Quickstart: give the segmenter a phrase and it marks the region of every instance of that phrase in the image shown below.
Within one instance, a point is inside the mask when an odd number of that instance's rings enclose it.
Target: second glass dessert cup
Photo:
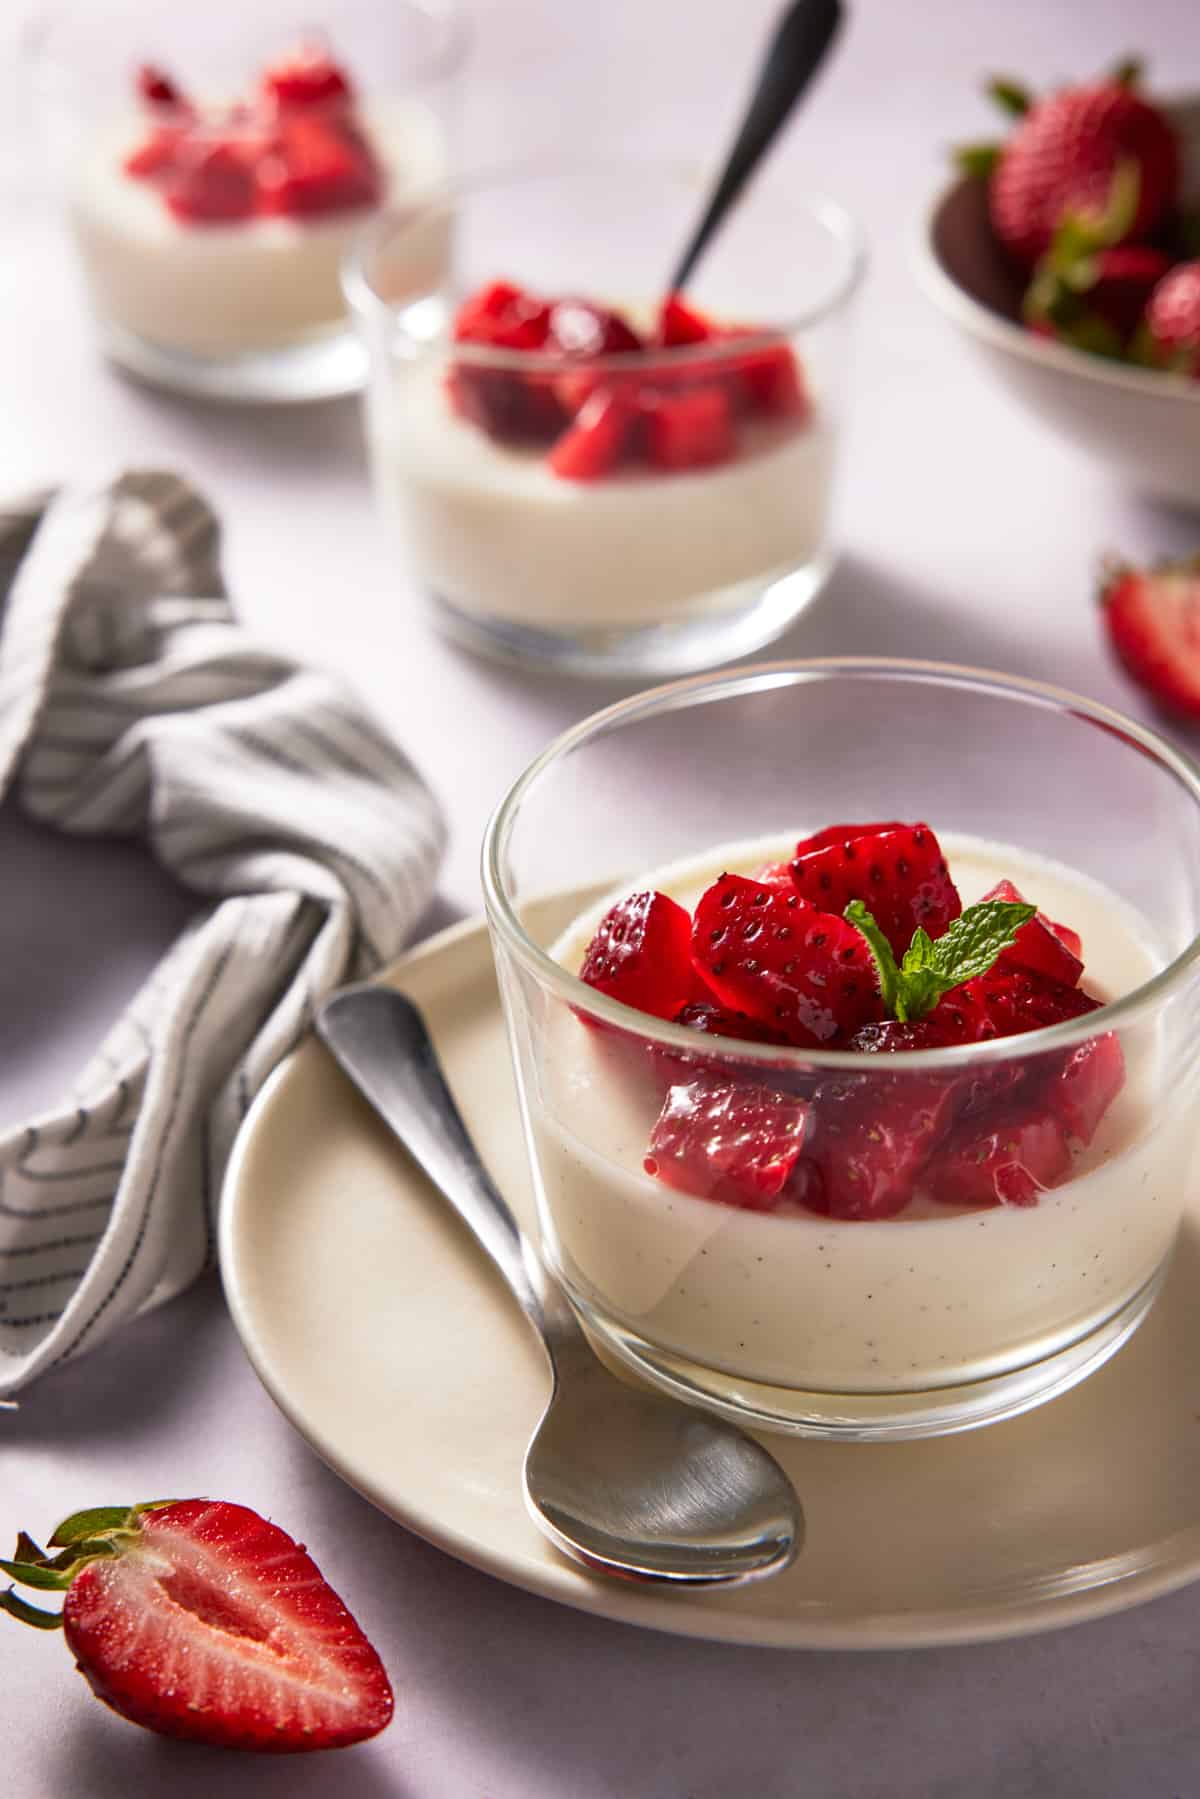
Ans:
[[[365,232],[347,268],[346,291],[371,355],[366,423],[376,488],[399,554],[443,630],[477,651],[506,660],[581,673],[661,676],[709,666],[752,651],[778,635],[818,594],[833,563],[831,512],[851,305],[864,263],[857,230],[838,206],[760,181],[740,204],[707,256],[687,302],[712,328],[702,340],[684,341],[693,323],[667,333],[658,311],[669,253],[701,199],[699,185],[672,165],[610,162],[519,170],[457,185],[381,219]],[[485,308],[506,291],[527,313],[565,301],[577,311],[566,340],[530,331],[531,346],[513,347],[503,332],[465,339],[461,308],[468,295]],[[617,308],[641,339],[639,349],[579,348],[578,315],[596,310]],[[408,273],[426,245],[451,241],[449,272],[414,301]]]
[[[865,661],[773,665],[657,689],[594,716],[553,744],[519,780],[493,818],[484,846],[484,885],[538,1202],[543,1247],[598,1345],[656,1383],[749,1423],[831,1438],[884,1439],[947,1433],[1011,1416],[1071,1387],[1116,1351],[1152,1305],[1188,1200],[1200,1066],[1200,777],[1187,760],[1134,722],[1049,687],[938,665]],[[582,955],[608,905],[634,890],[666,891],[686,905],[725,869],[749,874],[788,855],[797,837],[841,819],[921,817],[935,829],[968,904],[1004,877],[1082,935],[1087,984],[1104,1008],[1030,1033],[898,1055],[732,1041],[633,1011],[577,978]],[[893,1216],[812,1181],[812,1156],[831,1131],[857,1131],[874,1160],[904,1161],[914,1135],[962,1119]],[[652,1148],[671,1112],[713,1120],[704,1180],[657,1178]],[[1061,1092],[1065,1069],[1098,1101],[1083,1122],[1076,1104],[1069,1153],[1026,1095]],[[791,1156],[805,1142],[789,1186],[749,1197],[736,1157]],[[1019,1170],[988,1189],[992,1159]]]

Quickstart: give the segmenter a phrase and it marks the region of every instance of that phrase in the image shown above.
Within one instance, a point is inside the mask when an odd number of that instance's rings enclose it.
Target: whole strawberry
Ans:
[[[1151,234],[1177,198],[1180,158],[1177,136],[1164,114],[1134,90],[1139,68],[1129,63],[1112,76],[1086,86],[1063,89],[1035,101],[1015,83],[992,82],[991,93],[1018,121],[1007,141],[995,152],[975,149],[964,156],[966,167],[989,172],[988,208],[995,236],[1015,260],[1030,269],[1047,250],[1064,216],[1101,216],[1108,207],[1117,170],[1126,165],[1136,178],[1136,201],[1121,241],[1138,241]]]
[[[281,1753],[343,1747],[379,1733],[392,1718],[393,1694],[380,1658],[301,1545],[251,1510],[238,1504],[192,1499],[80,1511],[58,1525],[46,1554],[22,1532],[13,1558],[0,1568],[30,1588],[65,1592],[61,1614],[34,1607],[9,1590],[0,1594],[0,1609],[41,1628],[61,1627],[79,1668],[97,1696],[123,1717],[161,1734],[235,1749]]]
[[[1140,569],[1117,564],[1106,572],[1100,593],[1111,648],[1128,673],[1160,706],[1193,719],[1200,718],[1200,560]]]
[[[1139,359],[1158,367],[1187,375],[1200,381],[1200,259],[1179,263],[1161,278],[1154,288],[1147,304],[1137,345]]]

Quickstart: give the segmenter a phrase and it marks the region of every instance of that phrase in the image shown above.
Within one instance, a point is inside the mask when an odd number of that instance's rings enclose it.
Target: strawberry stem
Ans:
[[[1110,78],[1115,85],[1128,88],[1134,87],[1140,83],[1144,70],[1144,64],[1140,58],[1131,56],[1123,59],[1113,67]]]
[[[1000,158],[1000,146],[990,143],[981,143],[957,147],[953,153],[955,165],[966,175],[977,178],[987,178],[991,176]]]

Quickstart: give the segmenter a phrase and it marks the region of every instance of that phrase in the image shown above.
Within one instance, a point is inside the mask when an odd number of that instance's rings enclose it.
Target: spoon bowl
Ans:
[[[447,1086],[421,1014],[411,1000],[389,988],[369,984],[343,989],[320,1008],[316,1030],[342,1068],[461,1217],[496,1264],[544,1345],[553,1375],[550,1399],[529,1444],[524,1465],[524,1493],[532,1518],[561,1551],[595,1572],[628,1580],[688,1586],[732,1585],[779,1572],[794,1559],[803,1537],[802,1512],[789,1479],[772,1456],[737,1426],[617,1377],[596,1357],[565,1295],[545,1267],[483,1167]]]

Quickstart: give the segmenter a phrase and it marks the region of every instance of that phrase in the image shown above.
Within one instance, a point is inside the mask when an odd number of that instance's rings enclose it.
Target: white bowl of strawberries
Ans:
[[[994,81],[989,91],[1016,120],[1005,142],[961,151],[959,176],[937,199],[922,234],[917,261],[923,287],[1023,403],[1060,433],[1153,496],[1200,509],[1200,97],[1154,103],[1138,87],[1136,70],[1128,67],[1088,85],[1061,89],[1035,101],[1009,81]]]

